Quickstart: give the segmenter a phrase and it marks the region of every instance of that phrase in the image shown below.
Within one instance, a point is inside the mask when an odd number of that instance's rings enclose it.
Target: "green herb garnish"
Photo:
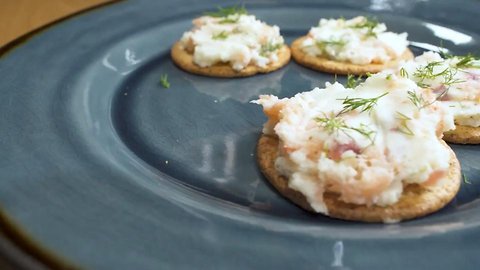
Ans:
[[[464,173],[462,173],[463,182],[466,184],[472,184]]]
[[[448,59],[457,58],[458,60],[457,64],[454,66],[457,68],[480,68],[480,57],[475,55],[471,53],[466,54],[468,55],[460,56],[456,56],[450,53],[448,49],[444,48],[443,44],[443,40],[441,40],[440,43],[440,47],[438,51],[438,52],[443,59]]]
[[[313,118],[314,120],[322,125],[328,133],[332,133],[341,131],[345,134],[350,137],[346,130],[354,131],[369,139],[372,145],[374,143],[376,132],[368,127],[368,126],[362,123],[357,127],[348,126],[345,122],[341,117],[342,114],[352,111],[360,107],[361,112],[370,111],[380,98],[388,94],[388,92],[374,98],[348,98],[342,99],[344,107],[340,112],[335,115],[320,117]]]
[[[470,53],[464,56],[458,56],[456,57],[460,60],[454,65],[458,68],[480,68],[480,59],[479,59],[472,54]]]
[[[400,120],[400,125],[398,129],[398,131],[405,134],[410,136],[414,136],[414,134],[412,130],[408,127],[408,121],[412,120],[411,119],[411,118],[402,113],[401,113],[397,111],[396,114],[399,116],[396,118]]]
[[[375,37],[377,36],[374,30],[379,24],[379,21],[374,17],[365,17],[364,21],[350,27],[353,28],[359,29],[366,28],[367,30],[366,36],[369,37]]]
[[[244,6],[236,6],[223,8],[219,6],[217,8],[218,10],[214,12],[206,12],[204,13],[205,15],[217,18],[224,18],[218,22],[221,24],[230,23],[236,23],[238,20],[240,15],[244,15],[248,14],[248,12],[245,8]],[[237,15],[237,16],[233,18],[231,16],[233,15]]]
[[[352,88],[352,89],[356,87],[363,81],[363,77],[361,76],[356,77],[353,75],[349,74],[347,77],[346,87],[348,88]]]
[[[385,92],[385,93],[379,96],[372,98],[350,98],[346,97],[345,99],[340,99],[344,101],[343,102],[344,107],[340,112],[339,114],[341,114],[352,111],[359,108],[362,110],[359,112],[371,111],[372,108],[376,105],[378,100],[382,97],[388,94],[388,92]]]
[[[442,61],[432,61],[434,62],[429,62],[426,66],[422,67],[418,67],[416,71],[414,72],[414,76],[415,76],[421,79],[433,79],[439,76],[443,76],[447,71],[450,68],[445,68],[445,69],[437,73],[434,72],[434,68],[440,65],[444,62]]]
[[[328,45],[329,46],[344,47],[347,43],[346,41],[342,40],[327,40],[325,41],[316,41],[315,45],[321,50],[324,51]]]
[[[284,45],[280,43],[275,44],[271,43],[267,43],[267,44],[261,46],[260,53],[260,55],[264,57],[273,52],[279,49]]]
[[[220,31],[222,32],[212,35],[212,39],[217,40],[224,40],[228,38],[228,33],[225,31]]]
[[[438,48],[438,52],[440,56],[444,59],[452,58],[453,57],[453,53],[452,55],[449,50],[444,47],[444,45],[443,40],[440,40],[440,44]]]
[[[407,91],[408,97],[409,99],[419,110],[427,106],[432,104],[425,101],[425,100],[421,94],[417,94],[416,92],[412,91]]]
[[[170,89],[170,84],[168,80],[168,74],[162,74],[160,78],[160,83],[163,87],[168,89],[169,87]]]
[[[453,58],[454,56],[454,55],[450,53],[447,49],[441,48],[438,52],[440,56],[444,59],[446,59]]]
[[[220,24],[227,24],[234,23],[238,22],[239,18],[240,17],[232,18],[227,18],[229,17],[225,18],[219,21]]]
[[[366,137],[366,138],[370,140],[371,144],[374,144],[374,140],[377,132],[371,129],[366,125],[362,123],[361,123],[359,127],[349,127],[347,128],[355,131]]]
[[[386,77],[386,80],[391,80],[392,78],[392,74],[388,74]]]
[[[413,75],[418,78],[417,85],[424,88],[432,86],[429,84],[423,82],[426,80],[432,80],[438,77],[444,78],[442,84],[448,87],[453,84],[463,82],[462,80],[454,79],[457,69],[449,66],[439,72],[435,72],[435,67],[442,65],[445,62],[441,61],[435,61],[427,64],[426,66],[417,68]]]
[[[400,70],[400,76],[405,77],[403,78],[408,78],[409,76],[407,71],[402,67]]]
[[[313,119],[322,125],[329,134],[341,131],[344,132],[347,136],[351,136],[345,131],[350,130],[355,131],[370,140],[373,145],[373,143],[375,138],[376,132],[368,127],[366,124],[361,123],[359,127],[352,127],[347,125],[344,120],[337,115],[336,116],[332,115],[331,117],[318,117]]]
[[[343,119],[337,116],[333,116],[329,117],[316,117],[314,120],[321,124],[325,129],[328,133],[332,133],[336,132],[341,129],[347,127]]]
[[[205,12],[205,15],[212,17],[221,18],[227,17],[231,15],[244,15],[248,14],[248,12],[245,8],[244,6],[239,6],[235,5],[235,6],[223,8],[219,6],[217,6],[217,11],[213,12]]]
[[[413,75],[418,86],[422,88],[431,88],[432,84],[424,81],[429,80],[433,80],[437,78],[441,78],[442,80],[441,85],[445,88],[440,95],[438,95],[434,102],[426,103],[423,105],[419,105],[418,102],[423,100],[415,100],[414,96],[409,94],[413,103],[420,109],[427,106],[440,99],[444,97],[448,92],[450,87],[454,84],[461,83],[465,81],[459,79],[455,79],[455,75],[456,75],[458,71],[458,67],[453,67],[449,65],[445,68],[441,68],[440,72],[436,67],[440,67],[447,62],[444,61],[433,61],[424,66],[418,67],[413,74]],[[459,62],[461,66],[470,64],[471,58],[466,58]]]
[[[456,68],[480,68],[480,58],[471,53],[466,54],[468,55],[460,56],[456,56],[450,53],[447,49],[443,48],[443,46],[441,43],[441,47],[438,53],[439,53],[442,58],[447,59],[457,58],[459,60],[458,61],[455,65]]]

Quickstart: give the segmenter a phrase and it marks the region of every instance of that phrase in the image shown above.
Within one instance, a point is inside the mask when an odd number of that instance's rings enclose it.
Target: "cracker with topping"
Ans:
[[[327,83],[324,89],[316,88],[310,91],[297,94],[293,97],[280,99],[271,95],[264,95],[252,102],[262,105],[268,120],[265,124],[257,146],[257,160],[260,168],[267,179],[281,194],[306,210],[341,219],[369,222],[396,222],[428,215],[442,208],[454,198],[460,187],[460,165],[453,151],[441,138],[443,132],[454,128],[453,117],[444,105],[436,101],[435,93],[423,91],[414,81],[391,73],[383,72],[371,76],[354,88],[346,88],[337,82],[333,84]]]
[[[359,16],[350,20],[340,19],[321,19],[317,27],[312,27],[308,34],[295,40],[291,46],[293,59],[299,64],[315,70],[336,74],[345,74],[364,75],[370,73],[377,73],[381,71],[397,65],[399,61],[412,59],[414,55],[408,48],[407,33],[398,34],[391,32],[386,32],[386,26],[374,19]]]
[[[280,33],[278,26],[271,26],[256,19],[254,15],[249,15],[245,9],[236,7],[232,8],[221,8],[216,12],[209,12],[193,21],[194,27],[191,31],[184,33],[181,39],[172,46],[171,56],[175,64],[185,71],[196,74],[214,77],[243,77],[250,76],[260,73],[268,73],[281,68],[289,62],[291,55],[289,47],[284,44],[284,40]]]
[[[448,142],[462,144],[480,144],[480,60],[472,55],[459,56],[447,55],[442,56],[438,53],[434,52],[426,52],[410,61],[407,61],[397,68],[398,73],[402,73],[404,77],[410,78],[426,91],[434,92],[437,96],[437,101],[445,105],[453,115],[456,127],[456,129],[448,131],[444,133],[444,140]]]
[[[444,140],[451,143],[462,144],[480,144],[480,127],[476,127],[461,125],[456,125],[455,129],[444,133]]]
[[[179,42],[176,42],[172,48],[171,52],[171,56],[175,64],[184,70],[191,73],[201,75],[213,77],[225,77],[229,78],[238,77],[246,77],[262,73],[268,73],[279,69],[286,65],[289,61],[291,56],[290,49],[285,45],[278,49],[276,53],[279,60],[270,63],[263,67],[256,66],[255,64],[250,64],[239,70],[233,69],[229,63],[217,63],[210,66],[202,67],[196,64],[193,59],[193,55],[184,50]]]
[[[323,198],[328,209],[328,216],[340,219],[347,220],[367,222],[379,222],[392,223],[421,217],[435,212],[441,209],[453,199],[457,193],[461,184],[460,177],[460,165],[453,151],[446,144],[445,146],[450,152],[450,167],[448,173],[448,180],[437,186],[424,186],[416,184],[410,184],[405,187],[399,201],[392,205],[384,207],[374,205],[370,206],[347,203],[339,199],[338,193],[330,192],[324,194]],[[305,196],[300,192],[289,187],[288,182],[288,178],[280,174],[275,167],[275,161],[278,156],[278,146],[279,142],[278,138],[266,135],[262,135],[257,144],[257,159],[260,169],[270,183],[280,194],[305,210],[316,213],[310,205]]]

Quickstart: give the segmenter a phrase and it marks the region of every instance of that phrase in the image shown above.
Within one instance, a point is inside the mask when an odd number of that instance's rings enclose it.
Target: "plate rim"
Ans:
[[[46,267],[53,269],[78,269],[78,266],[74,264],[67,259],[42,244],[25,230],[19,223],[9,216],[0,204],[0,241],[5,239],[7,247],[0,245],[0,250],[14,266],[23,269],[43,269]],[[79,10],[33,29],[19,36],[0,47],[0,59],[13,52],[19,47],[25,44],[32,38],[69,20],[86,14],[95,11],[124,2],[126,0],[108,0],[80,10]],[[13,247],[18,249],[18,253],[12,252],[7,252],[9,242]]]
[[[37,259],[42,260],[50,267],[64,269],[75,269],[78,267],[70,263],[66,258],[44,246],[31,235],[28,234],[0,205],[0,223],[1,227],[0,232],[5,228],[14,243],[20,246],[23,250],[28,252]],[[55,27],[71,19],[85,14],[92,11],[115,4],[125,2],[122,0],[109,0],[109,1],[76,12],[51,22],[22,35],[9,42],[0,48],[0,59],[12,52],[17,48],[25,44],[33,37],[45,31]]]

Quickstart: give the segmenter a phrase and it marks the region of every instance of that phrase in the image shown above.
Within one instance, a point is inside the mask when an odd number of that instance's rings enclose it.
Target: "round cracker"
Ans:
[[[171,56],[175,64],[185,71],[196,74],[213,77],[225,77],[229,78],[236,77],[245,77],[254,75],[258,73],[268,73],[277,70],[284,66],[289,62],[291,55],[290,49],[285,45],[278,49],[277,55],[278,57],[278,61],[269,63],[266,67],[262,68],[252,64],[250,64],[240,71],[234,70],[229,63],[220,63],[207,67],[201,67],[194,63],[193,59],[193,55],[184,50],[179,42],[176,42],[171,49]]]
[[[445,132],[444,135],[443,139],[448,142],[452,143],[461,144],[480,144],[480,127],[475,127],[459,125],[456,125],[456,129],[451,131]]]
[[[400,58],[383,64],[370,64],[362,65],[345,62],[341,62],[317,56],[312,56],[305,53],[302,48],[302,43],[308,37],[304,36],[297,39],[292,43],[291,48],[293,59],[299,64],[315,70],[326,72],[334,74],[345,75],[351,74],[356,75],[364,75],[368,73],[377,73],[383,70],[397,65],[400,60],[410,60],[414,58],[413,53],[407,48]]]
[[[359,205],[344,202],[339,200],[339,195],[334,193],[326,192],[324,195],[324,201],[327,207],[329,216],[340,219],[356,221],[371,222],[393,222],[421,217],[434,212],[442,208],[454,198],[460,187],[460,165],[453,151],[444,143],[450,152],[450,168],[448,174],[448,178],[443,181],[441,185],[429,187],[425,187],[417,184],[410,184],[405,187],[403,193],[398,202],[387,207]],[[270,183],[285,197],[289,199],[302,208],[312,212],[316,212],[312,208],[303,194],[289,187],[287,178],[279,174],[275,168],[275,161],[278,154],[278,138],[265,135],[261,135],[257,147],[257,159],[260,169]]]

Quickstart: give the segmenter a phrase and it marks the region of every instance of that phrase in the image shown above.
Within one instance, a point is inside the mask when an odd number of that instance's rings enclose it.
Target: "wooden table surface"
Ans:
[[[87,8],[103,3],[112,1],[110,0],[0,0],[0,47],[19,36],[29,32],[35,29],[58,19]]]
[[[74,13],[101,4],[113,1],[111,0],[0,0],[0,47],[1,47],[18,37],[47,24]],[[31,257],[24,257],[19,253],[26,251],[21,251],[13,246],[8,246],[9,240],[0,228],[0,244],[5,251],[5,245],[10,255],[0,254],[0,269],[10,270],[22,268],[35,269],[45,269],[50,268],[47,266],[38,268],[38,264],[33,262]],[[22,262],[18,261],[19,257]]]

